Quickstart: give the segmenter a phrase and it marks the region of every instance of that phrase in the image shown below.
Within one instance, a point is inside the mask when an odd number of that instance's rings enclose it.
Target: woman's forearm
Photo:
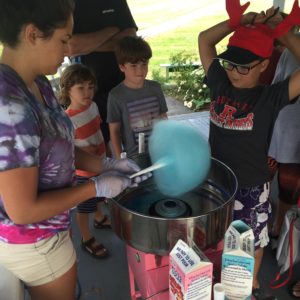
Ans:
[[[12,221],[17,224],[30,224],[46,220],[65,211],[90,198],[95,197],[96,193],[95,186],[92,181],[75,187],[58,188],[48,191],[38,192],[38,185],[39,169],[36,167],[29,167],[27,168],[20,168],[8,170],[9,171],[0,172],[0,186],[1,196],[5,210]]]
[[[76,169],[87,171],[95,173],[100,173],[102,169],[102,162],[101,158],[97,155],[89,153],[77,147],[75,147],[75,165]]]

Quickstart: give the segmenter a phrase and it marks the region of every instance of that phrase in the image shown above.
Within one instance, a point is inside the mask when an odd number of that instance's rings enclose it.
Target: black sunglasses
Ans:
[[[260,64],[264,60],[261,60],[257,63],[251,66],[247,65],[243,65],[235,64],[226,60],[221,60],[221,64],[225,70],[230,71],[231,71],[235,68],[239,74],[243,75],[247,75],[250,71],[251,70]]]

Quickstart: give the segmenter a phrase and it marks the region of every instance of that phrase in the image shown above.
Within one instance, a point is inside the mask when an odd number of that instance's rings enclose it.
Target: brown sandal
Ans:
[[[295,298],[300,298],[300,281],[299,281],[292,283],[289,290],[292,297],[293,296]]]
[[[86,241],[85,242],[81,241],[81,246],[83,250],[87,252],[94,257],[99,259],[106,258],[108,255],[108,251],[104,246],[103,244],[97,244],[97,243],[94,237],[92,237],[92,238]]]

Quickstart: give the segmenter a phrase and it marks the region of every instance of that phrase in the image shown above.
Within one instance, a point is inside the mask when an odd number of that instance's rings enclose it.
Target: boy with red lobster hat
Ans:
[[[294,4],[291,13],[283,20],[278,10],[272,7],[265,12],[257,13],[252,12],[244,14],[250,3],[240,5],[239,0],[226,0],[226,9],[230,18],[200,33],[198,42],[201,61],[207,77],[207,84],[210,89],[211,96],[210,117],[210,130],[209,139],[213,157],[220,160],[229,166],[236,174],[238,181],[238,189],[235,197],[234,214],[234,219],[243,221],[253,229],[255,240],[255,263],[253,281],[253,295],[255,299],[276,299],[272,296],[266,297],[260,287],[258,275],[263,256],[263,249],[269,242],[267,223],[271,213],[271,206],[269,200],[270,186],[267,159],[267,154],[274,123],[280,110],[296,97],[300,95],[300,70],[296,70],[290,77],[283,81],[269,86],[263,86],[259,84],[260,75],[267,67],[272,53],[274,40],[277,39],[283,44],[300,60],[300,38],[290,30],[294,26],[300,24],[300,9],[297,0]],[[232,32],[226,51],[217,55],[216,46],[221,40]]]

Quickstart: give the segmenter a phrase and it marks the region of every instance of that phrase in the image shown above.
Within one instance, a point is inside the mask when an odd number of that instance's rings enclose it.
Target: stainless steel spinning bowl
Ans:
[[[210,171],[206,181],[195,189],[177,198],[169,198],[161,194],[157,189],[154,181],[150,179],[143,183],[137,188],[128,190],[124,192],[116,198],[109,201],[109,205],[112,218],[112,227],[116,234],[129,245],[143,252],[161,255],[168,255],[176,243],[179,238],[187,242],[193,240],[200,249],[204,250],[215,245],[222,240],[227,229],[232,220],[234,198],[237,188],[237,181],[235,176],[231,169],[221,162],[212,158]],[[140,164],[142,168],[149,165],[149,157],[141,155],[136,161]]]

